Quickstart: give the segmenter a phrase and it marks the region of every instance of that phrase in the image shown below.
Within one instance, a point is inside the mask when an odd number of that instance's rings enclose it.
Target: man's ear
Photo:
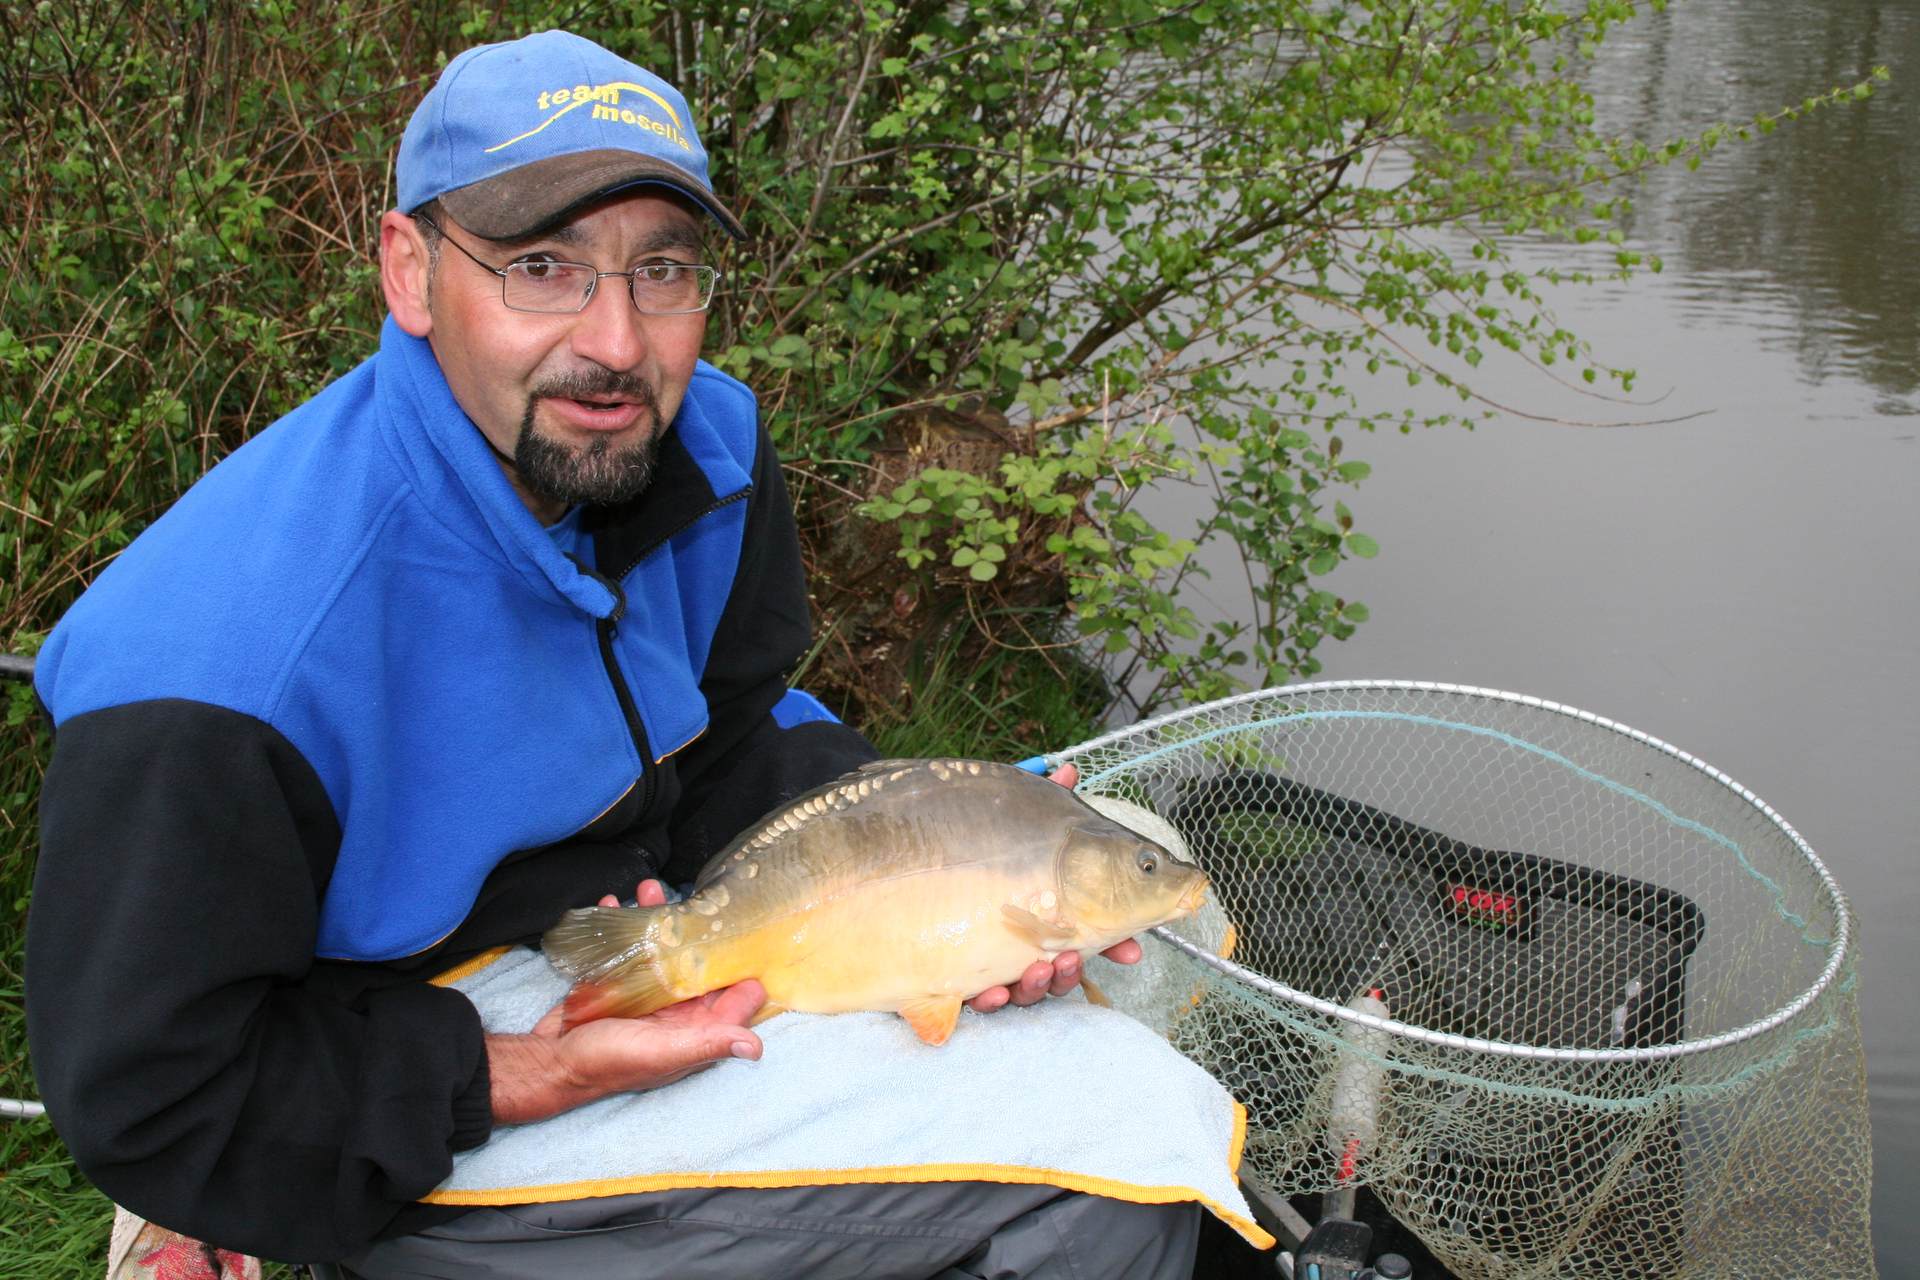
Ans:
[[[411,336],[425,339],[432,329],[432,317],[427,305],[431,259],[424,236],[414,219],[396,210],[388,210],[380,219],[380,278],[388,308],[400,328]]]

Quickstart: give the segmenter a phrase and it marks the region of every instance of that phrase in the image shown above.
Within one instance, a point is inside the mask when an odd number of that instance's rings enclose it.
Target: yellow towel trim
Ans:
[[[514,1188],[471,1190],[438,1190],[420,1198],[425,1203],[464,1206],[483,1206],[547,1202],[700,1187],[730,1187],[764,1189],[868,1183],[916,1183],[946,1181],[980,1181],[1016,1184],[1046,1184],[1135,1203],[1160,1204],[1192,1200],[1203,1205],[1258,1249],[1271,1248],[1278,1242],[1256,1222],[1221,1205],[1191,1188],[1176,1186],[1144,1186],[1096,1176],[1056,1170],[994,1164],[955,1163],[824,1170],[790,1170],[646,1175]],[[1228,1166],[1236,1175],[1245,1139],[1246,1112],[1236,1100]]]
[[[511,949],[506,946],[500,946],[483,952],[429,979],[432,985],[444,987],[484,969],[506,954]]]
[[[1232,1099],[1234,1122],[1227,1163],[1230,1172],[1237,1177],[1243,1152],[1247,1128],[1246,1109],[1237,1099]]]

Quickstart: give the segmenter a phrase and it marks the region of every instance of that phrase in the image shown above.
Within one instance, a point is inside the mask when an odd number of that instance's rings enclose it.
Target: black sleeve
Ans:
[[[779,804],[876,757],[877,753],[855,730],[837,723],[817,722],[780,730],[769,713],[786,691],[786,676],[806,654],[810,633],[806,581],[793,514],[774,447],[762,427],[739,567],[714,637],[701,685],[709,706],[708,731],[682,753],[678,763],[683,789],[671,833],[672,851],[666,873],[672,883],[690,881],[704,861],[757,818]]]
[[[330,981],[313,958],[319,900],[339,845],[339,825],[316,774],[289,742],[262,721],[207,704],[169,699],[78,715],[60,728],[42,794],[42,845],[27,933],[27,1026],[39,1088],[80,1169],[114,1200],[160,1224],[220,1246],[284,1260],[335,1260],[372,1238],[398,1211],[445,1179],[453,1151],[480,1144],[492,1130],[482,1025],[465,996],[415,981],[373,990]]]

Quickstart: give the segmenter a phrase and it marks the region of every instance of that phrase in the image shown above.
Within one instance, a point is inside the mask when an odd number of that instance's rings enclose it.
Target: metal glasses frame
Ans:
[[[476,265],[500,278],[502,288],[502,303],[508,309],[524,314],[578,314],[586,309],[597,291],[599,279],[616,276],[627,281],[629,299],[640,314],[652,316],[673,316],[699,314],[709,309],[721,275],[717,269],[708,265],[671,263],[641,266],[625,271],[602,271],[588,263],[560,260],[537,264],[512,263],[505,267],[496,267],[480,259],[425,214],[416,213],[409,216],[428,226]],[[532,265],[578,268],[592,274],[577,307],[558,310],[537,310],[515,306],[506,299],[513,268]],[[696,307],[667,311],[650,309],[642,305],[635,290],[640,272],[664,266],[674,270],[694,272],[701,285],[701,302]]]

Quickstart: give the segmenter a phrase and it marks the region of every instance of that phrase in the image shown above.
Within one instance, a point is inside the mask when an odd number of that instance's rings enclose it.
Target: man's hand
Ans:
[[[1067,994],[1081,982],[1082,960],[1079,952],[1069,951],[1060,954],[1051,961],[1036,960],[1011,987],[997,986],[989,988],[967,1002],[968,1007],[985,1014],[1010,1003],[1022,1006],[1035,1004],[1050,995],[1059,996]],[[1120,964],[1135,964],[1143,955],[1139,943],[1133,939],[1126,939],[1104,950],[1101,955]],[[1071,788],[1078,780],[1077,768],[1069,763],[1048,776],[1056,783]]]
[[[611,1093],[641,1091],[661,1087],[729,1057],[758,1060],[764,1046],[748,1024],[766,1000],[760,982],[749,980],[661,1009],[640,1018],[600,1018],[563,1031],[560,1005],[549,1011],[528,1035],[490,1035],[486,1038],[495,1123],[525,1123],[559,1113]],[[649,880],[638,885],[636,896],[640,906],[659,906],[666,900],[661,883]],[[599,905],[618,906],[618,900],[609,894]]]

